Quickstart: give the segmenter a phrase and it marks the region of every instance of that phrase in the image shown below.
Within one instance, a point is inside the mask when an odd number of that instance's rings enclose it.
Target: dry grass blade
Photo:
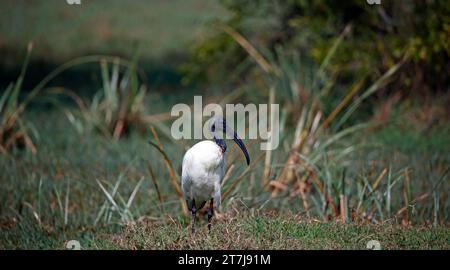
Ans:
[[[351,24],[347,24],[344,29],[340,35],[334,43],[328,52],[326,56],[322,62],[320,68],[319,66],[318,75],[319,77],[322,76],[325,69],[329,64],[331,59],[335,54],[339,46],[342,42],[346,35],[350,33],[352,26]]]
[[[372,185],[369,183],[367,183],[368,186],[370,190],[367,196],[368,197],[372,196],[374,192],[375,192],[384,176],[385,176],[388,170],[387,168],[384,168],[380,174],[374,182],[374,184]]]
[[[248,53],[258,64],[265,72],[270,74],[271,73],[275,72],[275,70],[273,66],[269,64],[267,60],[255,49],[253,45],[249,42],[239,33],[229,26],[225,25],[219,25],[219,29],[220,28],[228,34],[241,46],[245,49]]]
[[[374,83],[360,96],[353,102],[339,121],[336,126],[337,128],[343,125],[348,119],[357,109],[362,103],[366,99],[387,83],[390,78],[395,74],[408,59],[408,55],[405,55],[403,59],[400,62],[393,66],[385,73]]]
[[[36,147],[28,134],[28,128],[22,116],[23,114],[22,106],[24,106],[24,102],[19,103],[19,98],[31,55],[32,47],[32,43],[29,42],[24,62],[22,66],[20,74],[16,81],[10,84],[2,94],[0,98],[0,153],[7,154],[9,150],[16,146],[19,148],[25,148],[29,150],[34,154],[38,153]],[[27,99],[31,94],[27,94]]]
[[[48,88],[46,92],[50,94],[62,94],[67,96],[75,102],[80,109],[84,111],[87,110],[87,107],[85,103],[82,98],[73,91],[69,89],[61,87],[55,87],[51,88]]]
[[[234,164],[233,165],[232,163],[226,172],[221,184],[222,188],[223,187],[225,183],[229,178],[231,174],[235,167]]]
[[[157,194],[158,199],[160,203],[160,207],[162,212],[164,212],[164,202],[162,197],[161,194],[158,183],[157,182],[156,178],[150,163],[148,163],[148,171],[152,181]]]
[[[299,119],[296,127],[294,139],[291,146],[290,152],[286,161],[285,162],[283,167],[276,181],[283,182],[284,185],[292,181],[295,177],[295,165],[299,162],[297,153],[299,153],[303,147],[307,137],[311,134],[304,130],[305,128],[308,116],[307,108],[303,108]],[[280,190],[277,187],[277,185],[269,185],[273,188],[272,193],[272,197],[276,197]],[[317,113],[315,118],[321,117]]]
[[[235,144],[233,144],[230,148],[228,153],[226,157],[226,163],[228,166],[228,170],[237,158],[237,155],[235,155],[235,150],[237,149],[237,145]]]
[[[352,88],[350,91],[335,108],[329,116],[324,120],[319,128],[319,130],[321,130],[325,128],[334,120],[336,116],[351,100],[359,91],[362,87],[364,83],[365,79],[364,77],[363,79],[359,80]]]
[[[242,180],[251,170],[264,156],[264,153],[263,153],[259,155],[257,159],[250,164],[235,180],[231,186],[222,194],[222,200],[224,200],[236,187]]]
[[[340,213],[341,221],[344,223],[348,222],[347,221],[346,197],[346,196],[342,194],[340,195],[339,195]]]
[[[307,217],[310,217],[309,204],[307,196],[307,192],[308,194],[309,192],[307,188],[307,184],[306,181],[307,177],[303,177],[303,179],[300,179],[300,177],[297,177],[298,181],[298,187],[296,191],[296,194],[298,194],[302,202],[304,209],[306,213]]]
[[[270,169],[270,167],[272,152],[271,150],[267,150],[266,153],[264,164],[263,177],[262,176],[263,181],[263,185],[266,186],[269,181]],[[269,104],[274,104],[275,100],[275,89],[272,87],[269,92]],[[270,109],[269,116],[270,114],[272,120],[274,117],[274,112]],[[269,138],[271,138],[270,142],[271,146],[273,145],[272,140],[272,136]],[[272,130],[272,127],[269,127],[270,130]]]
[[[410,202],[410,204],[406,205],[400,209],[399,209],[395,215],[397,217],[401,216],[403,214],[408,211],[408,210],[411,204],[412,205],[413,205],[426,199],[429,195],[428,193],[424,193],[416,198]]]
[[[153,146],[163,155],[166,166],[167,169],[170,177],[170,181],[172,185],[175,189],[181,205],[184,214],[187,215],[188,211],[187,207],[184,202],[183,196],[180,185],[179,186],[178,180],[173,169],[173,167],[167,155],[164,150],[158,135],[155,130],[153,126],[152,125],[151,130],[151,131],[156,141],[156,144],[150,141],[148,142]]]
[[[345,181],[346,175],[346,171],[345,167],[342,174],[341,183],[341,191],[339,197],[340,211],[341,221],[344,223],[346,223],[348,218],[348,208],[347,203],[346,188]]]
[[[385,168],[383,170],[378,177],[374,183],[373,188],[374,191],[379,185],[382,179],[386,174],[388,170],[389,169]]]
[[[176,118],[176,116],[172,116],[171,113],[172,112],[164,112],[166,113],[161,113],[150,115],[144,116],[143,119],[146,123],[150,123],[164,121],[170,120]],[[190,107],[192,107],[191,105]]]
[[[151,127],[151,131],[156,141],[156,144],[150,141],[149,143],[157,148],[162,155],[163,155],[166,166],[169,173],[172,184],[175,188],[179,196],[183,196],[182,195],[181,189],[177,181],[177,178],[174,172],[173,167],[170,161],[170,160],[165,152],[162,144],[158,136],[154,127]]]
[[[27,202],[24,202],[23,205],[29,208],[32,212],[33,216],[36,220],[37,221],[39,226],[42,226],[42,222],[40,217],[31,204]]]
[[[410,218],[411,218],[409,209],[411,198],[410,179],[408,170],[405,170],[404,174],[403,191],[404,202],[405,206],[404,205],[405,210],[406,210],[402,220],[403,225],[409,225],[410,223]]]
[[[275,180],[269,182],[269,186],[278,189],[276,190],[280,190],[284,191],[287,190],[288,186],[279,181]]]
[[[333,200],[331,196],[326,190],[322,182],[318,177],[312,168],[306,167],[309,175],[313,180],[313,181],[317,186],[319,190],[323,195],[326,199],[327,203],[331,205],[335,214],[336,217],[339,216],[340,211],[338,207]]]
[[[67,184],[66,194],[65,198],[64,209],[64,225],[65,227],[68,223],[69,212],[69,208],[70,190],[70,179]]]

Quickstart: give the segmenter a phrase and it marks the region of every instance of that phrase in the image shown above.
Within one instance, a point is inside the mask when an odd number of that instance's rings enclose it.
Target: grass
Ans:
[[[284,151],[266,152],[263,180],[264,184],[272,192],[271,199],[278,201],[277,208],[290,208],[294,199],[300,197],[303,205],[302,211],[320,217],[325,221],[338,219],[343,222],[364,220],[374,223],[382,222],[387,219],[400,219],[403,224],[411,224],[416,208],[420,203],[420,215],[415,217],[423,220],[434,216],[434,225],[439,214],[446,221],[448,202],[443,202],[444,206],[437,201],[447,196],[447,187],[441,185],[448,176],[448,157],[446,150],[434,152],[426,167],[422,158],[414,158],[421,151],[414,151],[405,164],[390,158],[387,153],[392,146],[382,145],[379,152],[376,145],[352,139],[370,136],[377,125],[377,121],[351,122],[358,118],[355,113],[360,111],[362,103],[386,85],[408,59],[408,54],[372,84],[366,86],[364,76],[351,84],[347,84],[344,97],[333,97],[337,106],[325,111],[325,101],[334,90],[342,86],[336,83],[336,74],[329,74],[327,66],[340,43],[348,33],[349,26],[345,28],[340,36],[335,42],[322,63],[318,67],[297,53],[286,54],[281,46],[272,53],[266,53],[267,57],[258,52],[256,48],[241,35],[225,25],[224,31],[232,37],[258,66],[260,71],[254,71],[257,75],[252,78],[253,84],[262,86],[269,97],[269,103],[278,102],[283,109],[283,117],[292,123],[283,123],[280,129],[284,130]],[[439,141],[444,150],[446,144],[439,136],[434,136],[426,145],[431,145],[430,141]],[[272,155],[280,154],[272,160],[284,160],[283,164],[271,164]],[[431,183],[430,188],[424,188],[423,179],[427,179]],[[418,132],[408,132],[417,138],[423,136]],[[255,168],[253,176],[260,177]],[[439,117],[433,121],[441,119],[446,122],[446,118]],[[372,164],[368,168],[366,162],[370,160]],[[426,200],[432,195],[434,202]],[[378,156],[371,160],[372,153]],[[440,124],[439,131],[444,128]],[[410,174],[414,174],[413,181]]]
[[[375,224],[366,220],[352,220],[344,224],[338,220],[325,221],[313,210],[308,218],[299,197],[281,196],[273,198],[251,180],[256,176],[247,175],[224,202],[225,219],[215,221],[214,230],[210,237],[203,237],[206,233],[205,225],[195,237],[189,236],[189,218],[180,214],[182,210],[160,153],[146,142],[152,137],[150,130],[145,136],[135,132],[117,141],[106,138],[97,132],[87,135],[80,134],[67,121],[64,115],[57,111],[40,111],[25,115],[39,126],[38,152],[34,154],[26,151],[0,156],[0,181],[2,185],[0,196],[0,249],[64,249],[67,241],[74,239],[79,240],[84,248],[95,249],[204,249],[236,248],[254,249],[364,249],[368,240],[374,239],[380,241],[383,249],[449,249],[449,239],[448,216],[440,216],[440,222],[432,227],[432,216],[424,216],[421,212],[426,204],[422,201],[418,202],[410,217],[413,223],[402,227],[395,217]],[[180,149],[162,137],[161,142],[176,171],[180,170],[180,160],[175,158]],[[354,165],[369,172],[371,164],[381,157],[374,151]],[[244,169],[237,161],[235,170],[227,182],[227,188]],[[412,161],[398,153],[393,158],[410,165]],[[448,199],[441,197],[441,212],[448,208]],[[402,197],[392,201],[393,209],[403,204]],[[397,190],[392,190],[392,196],[398,196],[403,190],[400,184]],[[148,171],[151,163],[158,190]],[[416,182],[420,174],[416,176],[413,170],[410,177]],[[416,195],[418,187],[412,186],[412,193]],[[374,206],[373,201],[369,196],[367,203]],[[447,196],[441,192],[447,188],[440,186],[441,196]],[[251,153],[256,151],[254,145],[250,149]],[[257,171],[263,171],[261,163]],[[376,136],[370,140],[377,140]]]
[[[212,232],[208,234],[205,220],[195,235],[190,234],[190,222],[188,218],[168,218],[160,220],[145,218],[135,223],[126,225],[120,228],[102,227],[82,227],[74,229],[56,230],[45,230],[34,224],[30,224],[26,229],[22,223],[7,229],[3,228],[3,234],[0,249],[65,249],[68,241],[73,240],[79,241],[82,249],[160,249],[164,250],[183,249],[351,249],[362,250],[367,249],[367,242],[374,240],[380,241],[381,249],[450,249],[450,229],[445,227],[438,228],[426,227],[416,227],[408,228],[396,225],[386,224],[377,226],[352,224],[345,224],[333,222],[325,223],[313,220],[291,213],[282,215],[271,213],[253,213],[242,209],[238,212],[231,211],[219,221],[215,222]],[[26,230],[29,234],[25,235],[22,230]]]
[[[83,129],[93,129],[99,131],[104,135],[111,138],[117,139],[128,133],[131,126],[139,126],[143,121],[142,116],[146,115],[143,102],[147,92],[146,86],[140,83],[136,65],[137,58],[130,63],[123,64],[119,58],[112,60],[111,69],[106,59],[98,56],[98,60],[100,66],[102,81],[102,89],[95,94],[91,102],[87,102],[74,92],[67,89],[59,89],[59,93],[64,94],[72,98],[79,106],[78,111],[74,113],[56,100],[55,102],[65,113],[71,123],[76,126],[79,132],[83,133]],[[125,70],[121,71],[122,66],[126,66]]]
[[[433,137],[434,132],[403,136],[404,143],[422,145],[422,151],[391,147],[398,139],[393,131],[392,141],[385,141],[390,127],[382,127],[378,134],[362,125],[352,126],[337,130],[323,129],[319,135],[321,112],[312,102],[300,112],[296,127],[285,125],[280,146],[268,160],[255,141],[246,141],[253,161],[250,167],[246,167],[238,151],[230,147],[227,172],[228,178],[223,185],[223,212],[226,218],[216,221],[216,231],[210,237],[190,236],[185,229],[189,224],[182,198],[177,190],[181,168],[180,154],[195,142],[176,142],[166,135],[168,123],[160,122],[142,133],[133,127],[119,139],[71,124],[61,110],[28,107],[21,117],[32,123],[38,123],[36,140],[37,150],[33,152],[13,147],[8,154],[0,155],[0,231],[0,248],[64,248],[67,241],[78,238],[85,248],[131,249],[142,248],[178,249],[182,248],[305,249],[363,249],[366,242],[374,237],[388,249],[448,249],[449,200],[448,195],[448,152],[433,151],[436,145],[446,145],[446,137],[438,134],[444,129],[440,126],[436,127],[438,136]],[[107,66],[103,63],[103,77],[100,93],[111,94],[108,89],[116,79],[109,78]],[[149,104],[153,98],[162,102],[159,97],[148,94],[138,104]],[[268,189],[263,177],[274,187]],[[112,77],[119,77],[113,66]],[[294,160],[294,167],[285,161]],[[71,106],[61,103],[62,108]]]
[[[277,49],[276,54],[266,58],[241,35],[232,29],[224,28],[246,51],[262,71],[255,71],[255,81],[218,96],[209,96],[207,101],[222,103],[266,101],[280,103],[282,110],[282,131],[279,149],[269,153],[260,150],[257,141],[246,141],[253,162],[248,168],[234,145],[228,150],[227,180],[223,182],[223,218],[216,221],[213,233],[207,237],[204,229],[194,236],[188,233],[189,220],[179,188],[182,155],[195,141],[174,141],[168,133],[170,122],[152,120],[156,109],[165,112],[176,102],[192,103],[192,95],[155,92],[142,87],[134,68],[121,69],[116,61],[100,62],[100,85],[85,85],[98,93],[77,107],[58,99],[58,109],[31,104],[21,111],[20,120],[36,124],[35,151],[29,151],[13,145],[0,158],[0,248],[64,249],[68,240],[79,240],[84,248],[99,249],[229,249],[364,249],[368,240],[379,240],[385,249],[449,249],[449,186],[448,123],[448,118],[440,116],[430,129],[427,121],[417,130],[407,125],[404,120],[415,116],[400,117],[394,121],[353,124],[347,121],[360,110],[361,104],[389,81],[401,64],[396,65],[372,85],[364,85],[364,78],[346,86],[345,96],[336,99],[336,107],[326,109],[322,97],[329,95],[335,84],[335,75],[327,74],[327,63],[334,53],[334,48],[318,68],[296,55],[287,55]],[[99,62],[96,56],[69,61],[48,75],[31,91],[34,102],[46,100],[34,95],[42,90],[49,94],[47,83],[64,70],[82,62]],[[256,87],[267,90],[256,96],[248,90]],[[112,2],[112,10],[120,8],[119,2]],[[345,30],[333,48],[345,37]],[[73,93],[72,98],[76,101],[82,99]],[[13,104],[20,99],[13,94]]]
[[[24,63],[22,67],[18,80],[10,83],[6,89],[5,89],[0,97],[0,154],[6,154],[15,146],[18,148],[25,148],[29,149],[33,152],[36,152],[36,148],[30,135],[30,125],[24,120],[22,116],[28,102],[32,97],[32,93],[28,94],[26,101],[19,102],[19,98],[22,90],[22,85],[26,72],[32,48],[32,44],[29,43]]]
[[[84,1],[80,6],[67,4],[66,1],[36,1],[32,3],[24,3],[11,0],[6,0],[0,2],[0,51],[10,52],[2,63],[6,65],[11,64],[15,65],[19,59],[16,52],[11,50],[19,46],[23,46],[23,42],[33,41],[36,48],[34,55],[37,59],[45,59],[51,62],[61,63],[81,55],[97,53],[130,55],[135,43],[139,42],[142,46],[142,57],[146,59],[153,58],[158,58],[167,54],[180,52],[191,42],[200,38],[209,31],[207,24],[213,18],[228,15],[217,1],[194,0],[152,1],[141,0],[135,1],[131,5],[119,0],[112,0],[107,2],[97,1]]]

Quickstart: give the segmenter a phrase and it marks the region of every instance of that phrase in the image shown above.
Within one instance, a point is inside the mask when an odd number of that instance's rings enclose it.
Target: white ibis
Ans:
[[[224,175],[226,144],[223,138],[225,134],[232,138],[240,148],[244,154],[248,166],[250,163],[250,158],[247,150],[244,144],[233,129],[228,126],[224,118],[220,117],[215,117],[210,120],[209,127],[213,140],[206,140],[199,142],[190,148],[185,154],[183,158],[181,184],[183,193],[188,209],[190,209],[192,216],[192,232],[195,233],[195,226],[196,212],[202,208],[209,200],[208,219],[208,230],[211,230],[211,220],[214,213],[214,200],[219,208],[221,200],[221,182]]]

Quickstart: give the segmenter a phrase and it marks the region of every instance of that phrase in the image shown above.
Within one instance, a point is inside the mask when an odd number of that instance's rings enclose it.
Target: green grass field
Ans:
[[[387,224],[374,226],[368,225],[344,224],[332,222],[328,223],[306,219],[297,215],[289,214],[284,217],[266,213],[253,213],[244,210],[238,213],[234,212],[214,223],[212,231],[208,234],[205,221],[202,222],[195,235],[190,234],[189,219],[183,218],[156,220],[145,218],[134,224],[130,224],[116,229],[101,227],[85,227],[74,229],[45,229],[34,224],[27,228],[20,225],[4,231],[0,248],[5,249],[70,249],[66,246],[71,239],[79,241],[82,249],[125,249],[129,250],[150,249],[155,250],[198,249],[289,249],[314,249],[365,250],[369,241],[374,240],[379,241],[381,249],[391,250],[408,249],[426,250],[435,249],[450,249],[450,232],[448,228],[416,227],[408,228]],[[26,234],[21,230],[26,230]]]
[[[39,125],[38,153],[34,155],[29,152],[18,152],[10,156],[0,156],[0,163],[2,190],[0,194],[0,249],[65,249],[68,240],[78,240],[84,249],[365,249],[368,240],[379,240],[383,249],[450,249],[450,232],[447,225],[432,226],[422,221],[420,202],[417,210],[412,212],[411,220],[416,220],[412,226],[399,226],[397,219],[402,220],[402,215],[376,224],[371,224],[363,220],[350,221],[346,224],[336,221],[325,222],[320,216],[307,217],[299,198],[287,199],[283,196],[272,198],[249,178],[244,179],[224,202],[223,217],[215,221],[212,233],[208,236],[204,217],[200,217],[196,236],[190,234],[190,218],[182,215],[179,201],[173,188],[169,183],[169,176],[159,153],[147,144],[147,140],[152,137],[151,133],[134,134],[117,142],[106,138],[97,133],[79,134],[62,113],[52,111],[37,113],[29,116]],[[163,145],[179,174],[181,164],[179,146],[171,145],[168,140],[163,138]],[[95,180],[99,180],[108,191],[117,190],[113,197],[119,207],[112,205]],[[149,164],[153,168],[162,198],[158,198],[157,191],[148,170]],[[231,175],[233,179],[246,168],[239,158],[236,163],[237,172]],[[259,151],[253,147],[250,152],[253,157]],[[133,199],[128,208],[124,206],[132,195]],[[225,188],[232,184],[231,180]]]
[[[367,86],[358,82],[339,85],[326,76],[326,70],[292,57],[270,62],[280,72],[278,77],[255,72],[255,80],[221,85],[203,85],[196,89],[183,87],[178,79],[164,77],[163,87],[149,74],[159,69],[181,76],[171,55],[187,54],[189,43],[200,40],[212,30],[209,23],[216,18],[228,15],[218,2],[202,0],[151,1],[139,0],[130,5],[125,1],[82,1],[82,6],[69,6],[63,1],[33,1],[21,2],[6,0],[0,3],[0,51],[4,56],[1,67],[15,82],[1,80],[0,105],[0,249],[65,249],[69,240],[78,240],[83,249],[365,249],[369,240],[379,241],[382,249],[450,249],[450,184],[449,178],[450,150],[450,127],[448,119],[448,92],[423,100],[411,98],[392,103],[369,99],[390,77]],[[272,98],[280,103],[282,127],[279,147],[269,154],[259,148],[259,140],[244,140],[253,161],[249,167],[236,147],[229,143],[227,177],[222,186],[223,194],[221,217],[214,220],[212,232],[208,235],[204,216],[195,235],[190,234],[190,217],[183,212],[184,201],[175,189],[180,180],[182,155],[196,140],[174,140],[170,134],[171,119],[166,117],[172,106],[180,102],[193,104],[193,94],[203,94],[205,102],[265,103]],[[123,58],[97,58],[83,66],[87,69],[76,76],[79,66],[75,65],[60,73],[36,92],[33,83],[44,79],[45,64],[58,65],[74,58],[92,54],[112,54]],[[33,41],[29,73],[19,73],[28,41]],[[131,58],[138,42],[142,47],[136,73]],[[155,65],[150,70],[139,64],[148,60]],[[22,110],[21,106],[31,93],[37,93]],[[245,59],[243,65],[258,65],[251,59]],[[295,97],[302,100],[301,107],[293,101]],[[363,109],[358,105],[368,101],[369,105]]]

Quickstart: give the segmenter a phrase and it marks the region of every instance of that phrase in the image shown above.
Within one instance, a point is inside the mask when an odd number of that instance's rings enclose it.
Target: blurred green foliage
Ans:
[[[340,72],[344,83],[365,75],[374,80],[400,60],[407,53],[409,57],[408,64],[404,66],[392,88],[405,91],[433,91],[446,90],[449,80],[448,71],[450,67],[450,2],[434,0],[381,1],[381,5],[370,5],[364,0],[337,1],[329,0],[279,0],[271,1],[249,0],[223,0],[222,3],[232,14],[229,18],[217,23],[224,23],[234,28],[251,42],[259,51],[274,50],[279,45],[285,50],[297,51],[321,63],[334,42],[349,24],[351,28],[329,66],[331,70]],[[230,36],[218,29],[216,33],[209,38],[194,44],[191,49],[191,60],[182,68],[186,75],[185,82],[201,79],[223,81],[247,56]],[[239,70],[241,77],[249,70],[244,68]]]

